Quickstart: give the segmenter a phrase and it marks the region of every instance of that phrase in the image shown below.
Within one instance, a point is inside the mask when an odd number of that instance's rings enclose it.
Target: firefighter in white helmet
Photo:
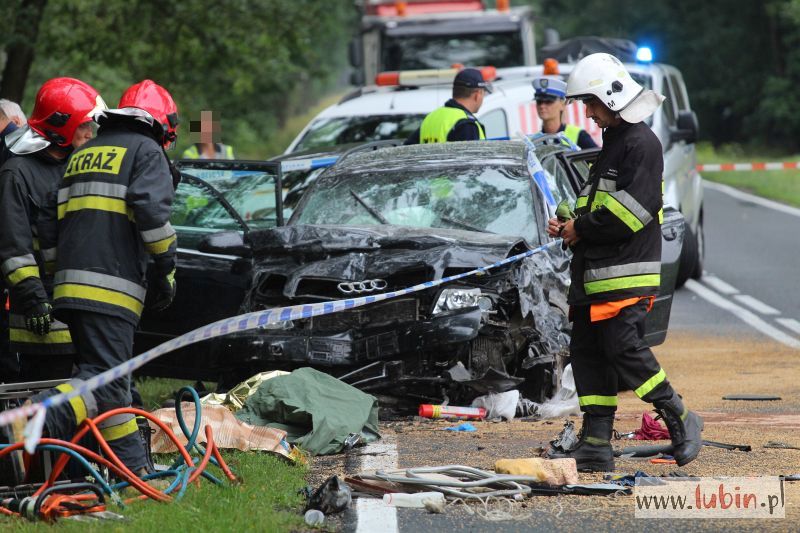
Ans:
[[[702,445],[703,420],[684,406],[644,339],[644,321],[660,286],[663,155],[660,141],[643,121],[659,107],[664,97],[638,84],[618,59],[603,52],[584,57],[574,68],[568,80],[566,98],[583,100],[587,115],[603,129],[603,147],[577,200],[574,219],[563,222],[554,217],[547,223],[550,236],[560,235],[573,251],[569,300],[573,327],[570,350],[580,407],[584,415],[580,444],[566,455],[575,459],[581,471],[609,471],[614,469],[613,450],[610,443],[619,390],[632,389],[643,400],[654,405],[665,421],[672,439],[676,463],[681,467],[696,458]]]

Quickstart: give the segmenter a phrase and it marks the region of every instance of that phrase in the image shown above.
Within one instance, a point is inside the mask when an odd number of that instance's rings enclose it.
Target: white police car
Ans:
[[[376,85],[357,89],[323,111],[306,126],[286,150],[285,154],[349,143],[405,138],[417,129],[425,115],[445,103],[451,96],[452,79],[457,71],[453,69],[382,73],[376,79]],[[673,66],[645,61],[625,64],[633,78],[642,85],[666,96],[665,102],[647,122],[659,138],[664,149],[664,201],[680,210],[686,221],[686,231],[677,286],[681,286],[689,277],[700,278],[702,271],[704,250],[703,235],[703,196],[701,178],[696,169],[695,143],[698,129],[696,117],[690,106],[688,95],[681,73]],[[484,125],[488,139],[515,137],[518,133],[533,134],[541,129],[533,98],[532,79],[543,74],[543,66],[502,69],[502,77],[494,79],[495,70],[490,67],[483,67],[484,79],[493,79],[494,93],[487,94],[477,116]],[[567,122],[584,128],[598,145],[602,145],[602,132],[593,121],[585,117],[584,106],[578,101],[567,106]],[[559,69],[560,76],[568,77],[572,64],[560,64]]]

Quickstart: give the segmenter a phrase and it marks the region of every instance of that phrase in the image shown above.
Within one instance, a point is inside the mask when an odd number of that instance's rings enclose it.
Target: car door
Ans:
[[[678,270],[680,254],[683,239],[684,219],[680,212],[671,206],[665,206],[662,228],[661,286],[652,309],[647,317],[645,338],[649,344],[653,346],[663,343],[666,337]],[[589,165],[595,161],[601,149],[597,148],[572,152],[565,151],[557,155],[568,171],[570,182],[576,192],[580,190],[588,177]]]
[[[139,353],[174,337],[223,318],[237,315],[251,281],[252,265],[249,257],[217,253],[209,250],[208,239],[210,235],[227,232],[237,238],[254,229],[262,229],[283,224],[282,199],[280,194],[281,164],[274,162],[183,160],[175,163],[183,175],[172,206],[171,222],[178,236],[178,257],[175,277],[177,290],[173,304],[161,312],[145,310],[135,339],[135,351]],[[216,344],[212,341],[191,346],[181,351],[166,355],[144,369],[145,374],[180,377],[187,362],[186,356],[190,353],[192,376],[197,377],[199,369],[211,367],[216,360],[213,350]]]

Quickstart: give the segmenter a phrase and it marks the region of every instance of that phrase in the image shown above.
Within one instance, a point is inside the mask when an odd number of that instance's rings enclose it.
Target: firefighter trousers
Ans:
[[[573,322],[573,327],[570,345],[570,357],[581,410],[589,415],[606,416],[615,413],[617,406],[617,391],[632,389],[643,400],[650,403],[671,398],[673,390],[655,357],[644,338],[648,302],[643,300],[635,304],[622,308],[617,316],[595,322],[590,321],[590,306],[573,306],[571,310]]]
[[[36,396],[32,401],[40,401],[49,396],[77,388],[78,384],[132,358],[135,325],[126,320],[103,314],[79,310],[65,311],[64,321],[68,324],[77,353],[75,357],[76,372],[70,382]],[[110,410],[131,405],[131,375],[126,375],[85,395],[81,395],[67,403],[48,409],[45,423],[49,436],[67,440],[73,437],[79,424],[87,417],[92,417]],[[148,465],[145,452],[134,415],[122,414],[114,416],[97,425],[101,433],[119,459],[132,471],[139,472]]]

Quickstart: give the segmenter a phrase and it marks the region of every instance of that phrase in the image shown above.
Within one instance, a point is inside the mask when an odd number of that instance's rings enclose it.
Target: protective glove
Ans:
[[[167,308],[173,301],[176,291],[176,283],[174,277],[174,270],[167,275],[159,278],[153,285],[152,289],[153,293],[153,297],[150,303],[149,308],[156,311],[161,311]]]
[[[29,308],[25,313],[25,323],[26,329],[40,336],[43,336],[49,333],[52,320],[52,306],[46,302],[41,302]]]

